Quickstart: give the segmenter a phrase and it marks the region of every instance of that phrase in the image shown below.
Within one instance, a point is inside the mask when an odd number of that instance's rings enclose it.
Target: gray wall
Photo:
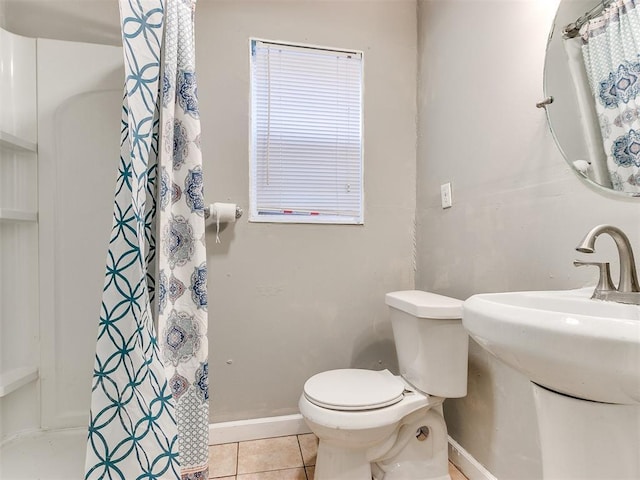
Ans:
[[[640,204],[597,191],[585,185],[567,168],[547,129],[544,112],[535,108],[535,103],[543,98],[542,77],[546,39],[557,2],[533,0],[519,1],[420,0],[419,5],[419,114],[417,172],[417,287],[464,299],[475,293],[501,291],[574,288],[596,283],[590,271],[572,267],[572,260],[581,256],[573,249],[588,229],[599,223],[612,223],[624,229],[640,249]],[[466,398],[444,403],[450,435],[496,476],[507,480],[541,478],[537,425],[531,389],[525,377],[493,359],[471,341],[470,354],[469,390]],[[444,211],[440,206],[440,184],[450,181],[453,186],[453,207]],[[607,240],[598,241],[601,257],[618,264]]]
[[[416,145],[416,80],[417,30],[415,1],[230,1],[198,2],[196,16],[199,94],[201,101],[206,198],[211,201],[233,201],[248,209],[249,37],[364,50],[365,74],[364,86],[365,226],[300,225],[248,223],[245,217],[221,233],[222,244],[216,244],[214,232],[208,234],[210,317],[210,361],[212,389],[212,418],[213,422],[295,413],[304,381],[315,373],[331,368],[350,367],[395,368],[395,352],[383,294],[389,291],[414,288],[413,244],[415,211]]]

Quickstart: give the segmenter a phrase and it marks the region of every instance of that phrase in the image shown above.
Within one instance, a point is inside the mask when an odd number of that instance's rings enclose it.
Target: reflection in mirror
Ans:
[[[640,0],[561,0],[548,42],[545,64],[545,96],[553,96],[553,103],[546,106],[548,121],[556,142],[569,164],[584,178],[602,187],[633,196],[640,196]]]

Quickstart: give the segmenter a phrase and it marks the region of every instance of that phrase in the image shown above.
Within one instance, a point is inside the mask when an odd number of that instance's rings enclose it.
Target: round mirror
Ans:
[[[604,55],[595,48],[617,48],[617,45],[602,47],[602,39],[597,36],[609,27],[610,11],[624,1],[598,0],[561,0],[548,40],[544,72],[544,90],[546,98],[544,106],[551,131],[561,152],[569,164],[579,176],[596,185],[629,196],[640,197],[640,103],[640,52],[625,55],[631,62],[615,58],[608,58],[607,75],[603,74],[605,66],[599,64],[595,67],[594,55]],[[580,25],[585,18],[595,18],[599,29],[589,26],[590,31],[578,33]],[[621,78],[619,70],[625,65],[632,67]],[[610,102],[610,96],[617,96],[625,100]],[[631,99],[628,94],[634,87],[636,92]],[[593,94],[591,84],[595,85],[596,95]],[[577,25],[573,32],[566,32]],[[584,48],[592,49],[585,53]],[[628,84],[637,81],[635,85]]]

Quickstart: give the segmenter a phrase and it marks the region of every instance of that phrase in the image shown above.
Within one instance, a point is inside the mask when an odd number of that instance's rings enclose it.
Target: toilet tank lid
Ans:
[[[416,290],[410,290],[408,291],[399,291],[387,293],[385,299],[387,305],[405,312],[420,318],[445,319],[458,319],[462,318],[462,307],[463,301],[449,297],[433,293]]]

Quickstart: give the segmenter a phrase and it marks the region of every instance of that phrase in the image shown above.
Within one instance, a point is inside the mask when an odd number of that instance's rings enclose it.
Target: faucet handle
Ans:
[[[599,280],[594,292],[594,296],[599,292],[606,292],[615,291],[616,289],[612,281],[610,274],[610,264],[607,262],[588,262],[576,260],[572,263],[577,267],[584,266],[597,266],[599,269]]]

